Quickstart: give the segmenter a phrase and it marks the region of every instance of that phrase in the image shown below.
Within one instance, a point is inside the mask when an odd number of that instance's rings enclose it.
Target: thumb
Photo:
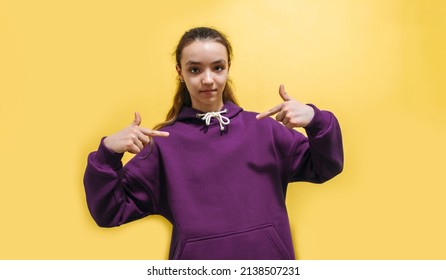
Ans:
[[[135,117],[132,123],[130,124],[133,126],[139,126],[141,123],[141,117],[139,113],[137,112],[133,113],[135,114]]]
[[[288,101],[291,100],[291,96],[290,98],[289,96],[286,92],[283,84],[281,84],[279,88],[279,94],[284,101]]]

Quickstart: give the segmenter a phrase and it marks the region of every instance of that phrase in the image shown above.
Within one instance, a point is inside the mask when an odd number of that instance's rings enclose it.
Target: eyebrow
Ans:
[[[194,61],[189,61],[184,65],[200,65],[203,63]],[[227,62],[223,59],[220,60],[218,60],[211,63],[212,65],[216,64],[220,64],[224,63],[223,64]]]

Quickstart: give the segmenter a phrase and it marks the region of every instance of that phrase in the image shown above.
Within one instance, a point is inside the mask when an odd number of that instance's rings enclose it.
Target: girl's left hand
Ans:
[[[257,115],[256,118],[261,119],[266,117],[271,116],[277,113],[276,120],[283,123],[287,128],[302,127],[306,127],[314,117],[314,110],[311,106],[301,103],[296,100],[292,99],[285,91],[283,83],[279,88],[279,94],[284,102],[276,106],[271,109]]]

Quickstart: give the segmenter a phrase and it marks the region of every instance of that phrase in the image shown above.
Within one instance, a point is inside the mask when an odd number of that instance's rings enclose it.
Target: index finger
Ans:
[[[152,130],[145,128],[140,128],[142,133],[148,136],[159,137],[167,137],[169,136],[169,132],[164,131]]]
[[[282,107],[282,104],[280,104],[272,108],[271,109],[261,113],[260,112],[257,116],[256,114],[256,119],[258,119],[258,120],[266,117],[271,116],[281,111]]]

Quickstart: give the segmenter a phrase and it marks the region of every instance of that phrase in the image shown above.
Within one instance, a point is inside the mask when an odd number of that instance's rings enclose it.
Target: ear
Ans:
[[[176,70],[178,74],[180,81],[182,81],[185,79],[182,77],[181,70],[181,69],[179,65],[176,65]]]

